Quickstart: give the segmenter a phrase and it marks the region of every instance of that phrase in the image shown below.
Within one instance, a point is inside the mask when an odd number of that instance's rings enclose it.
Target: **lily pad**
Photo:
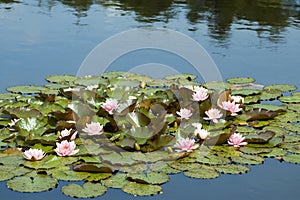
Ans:
[[[284,103],[300,103],[300,96],[283,96],[279,98],[280,101]]]
[[[216,171],[217,171],[224,174],[240,174],[247,173],[250,169],[248,167],[240,165],[220,165],[222,166],[217,166],[215,167]]]
[[[21,96],[19,94],[5,93],[1,94],[0,95],[0,100],[9,100],[14,99],[19,96]]]
[[[208,82],[202,85],[209,89],[214,90],[220,91],[222,90],[229,89],[231,86],[232,85],[228,83],[213,81],[215,82]]]
[[[273,148],[271,152],[267,153],[264,153],[260,154],[260,156],[272,158],[285,156],[287,153],[288,152],[280,148]]]
[[[125,174],[117,174],[113,176],[112,176],[109,178],[101,181],[103,185],[107,186],[105,187],[116,188],[121,188],[123,187],[128,183],[130,182],[126,179],[127,175]]]
[[[284,161],[297,164],[300,164],[300,154],[289,154],[287,155],[286,155],[282,157]]]
[[[7,91],[14,93],[25,94],[34,94],[42,92],[44,89],[45,91],[45,87],[33,85],[28,85],[30,86],[25,85],[23,86],[15,86],[7,88]]]
[[[85,172],[78,172],[70,170],[66,170],[65,168],[59,169],[55,169],[52,174],[53,177],[59,179],[59,180],[70,181],[79,181],[87,178],[88,176],[89,178],[89,173]]]
[[[13,179],[8,181],[7,183],[7,187],[12,190],[20,192],[40,192],[47,191],[56,187],[58,183],[58,182],[55,178],[51,178],[51,177],[46,175],[34,173],[30,173],[30,174],[24,176],[18,177],[13,178]]]
[[[274,90],[278,90],[283,92],[287,92],[292,91],[297,89],[297,87],[293,85],[285,84],[275,84],[273,85],[265,86],[264,89],[266,91]]]
[[[46,80],[49,82],[56,83],[67,83],[67,84],[71,83],[77,79],[79,77],[68,75],[52,75],[47,77],[46,76]]]
[[[255,82],[255,79],[250,77],[237,77],[235,78],[231,78],[227,79],[227,82],[233,84],[243,84]]]
[[[16,176],[20,176],[30,172],[32,171],[23,167],[12,165],[0,165],[0,181],[8,180],[11,179]]]
[[[91,198],[98,197],[106,193],[107,189],[106,187],[98,183],[94,183],[88,182],[82,185],[83,186],[76,184],[71,184],[62,187],[62,192],[66,195],[71,197],[80,198]]]
[[[97,181],[95,182],[106,179],[112,176],[112,174],[110,173],[93,173],[88,177],[84,179],[87,181],[93,182]]]
[[[157,185],[162,184],[169,181],[169,177],[168,175],[164,173],[154,172],[149,172],[145,174],[143,173],[133,173],[127,174],[127,180],[134,182],[146,184],[155,184]]]
[[[184,175],[191,178],[204,179],[211,179],[219,177],[219,173],[212,167],[203,165],[201,168],[189,170],[189,171],[184,172]]]
[[[197,78],[197,76],[193,74],[177,74],[173,75],[169,75],[163,78],[167,79],[165,80],[181,79],[185,79],[192,80],[196,78]]]
[[[243,153],[255,155],[256,154],[264,153],[268,153],[272,151],[272,148],[261,148],[255,147],[243,146],[245,147],[241,147],[240,149]]]
[[[278,98],[282,95],[282,91],[280,90],[270,90],[266,91],[263,91],[260,96],[260,99],[263,100],[274,100]]]
[[[264,158],[260,157],[261,156],[252,155],[242,154],[244,155],[233,157],[231,158],[233,162],[241,164],[245,164],[252,165],[262,164],[264,162]]]
[[[261,93],[261,92],[260,90],[244,89],[239,89],[237,90],[232,90],[231,94],[233,95],[248,96],[253,95],[257,95]]]
[[[132,182],[131,182],[127,184],[121,189],[125,192],[129,194],[131,194],[135,196],[149,196],[161,193],[162,192],[162,188],[158,185],[151,185],[138,183]]]

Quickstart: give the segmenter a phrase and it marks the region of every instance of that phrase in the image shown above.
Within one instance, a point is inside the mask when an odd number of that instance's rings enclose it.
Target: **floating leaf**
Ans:
[[[56,83],[65,83],[69,84],[76,80],[77,78],[76,76],[66,75],[52,75],[47,77],[46,76],[46,80],[49,82]]]
[[[49,190],[56,187],[58,183],[59,182],[55,179],[50,177],[50,176],[39,174],[34,173],[30,173],[30,174],[24,176],[18,177],[13,178],[13,179],[8,181],[7,183],[7,187],[12,190],[20,192],[40,192]]]
[[[93,182],[96,181],[98,181],[106,179],[112,176],[112,174],[110,173],[91,173],[89,177],[85,178],[85,180]]]
[[[12,165],[0,165],[0,181],[8,180],[11,179],[16,176],[20,176],[24,174],[28,173],[32,170],[27,169],[23,167]]]
[[[229,89],[231,86],[231,84],[222,82],[216,82],[218,81],[213,82],[208,82],[202,85],[209,89],[214,90],[220,91],[222,90]]]
[[[284,103],[300,103],[300,96],[283,96],[279,98],[280,101]]]
[[[102,173],[112,173],[114,170],[110,167],[106,165],[101,164],[97,164],[81,163],[83,164],[75,165],[74,167],[74,171],[81,172],[85,172]]]
[[[138,183],[132,182],[131,182],[127,184],[121,189],[125,192],[129,194],[131,194],[135,196],[149,196],[161,193],[162,192],[162,188],[158,185],[151,185]]]
[[[240,150],[244,153],[249,154],[253,154],[268,153],[272,151],[272,149],[270,148],[263,148],[253,147],[249,147],[249,145],[247,146],[241,147]]]
[[[39,86],[32,85],[28,86],[15,86],[7,88],[7,91],[14,93],[27,94],[34,94],[42,92],[44,89],[45,91],[45,87]]]
[[[287,106],[281,105],[265,104],[254,104],[250,105],[247,105],[247,110],[254,109],[264,109],[270,111],[280,112],[284,112],[287,108]]]
[[[184,172],[184,175],[191,178],[204,179],[211,179],[219,177],[219,173],[212,167],[204,165],[197,169],[194,169]]]
[[[261,156],[252,155],[242,154],[244,155],[233,157],[231,157],[232,161],[236,163],[242,164],[246,164],[253,165],[262,164],[264,162],[264,158],[260,157]]]
[[[255,79],[250,77],[238,77],[234,78],[231,78],[227,79],[227,82],[233,84],[242,84],[251,83],[255,81]]]
[[[232,90],[231,94],[234,95],[246,96],[253,95],[257,95],[261,93],[261,92],[260,90],[244,89],[239,89],[237,90]]]
[[[221,173],[228,174],[240,174],[247,173],[249,170],[249,168],[245,166],[239,165],[220,165],[222,166],[217,166],[213,168],[217,169],[215,170]]]
[[[130,182],[126,179],[127,175],[125,174],[117,174],[107,179],[101,181],[103,185],[107,186],[105,187],[116,188],[121,188],[123,187],[128,183]]]
[[[193,80],[193,79],[197,78],[197,76],[192,74],[176,74],[174,75],[169,75],[163,78],[167,79],[165,80],[181,79]]]
[[[134,182],[146,184],[162,184],[169,181],[169,176],[167,174],[158,172],[149,172],[145,174],[143,173],[133,173],[127,174],[127,180]]]
[[[19,96],[21,96],[19,94],[5,93],[1,94],[0,95],[0,100],[9,100],[14,99]]]
[[[59,179],[59,180],[70,181],[79,181],[87,178],[88,176],[89,178],[89,173],[85,172],[78,172],[70,170],[66,170],[65,168],[59,169],[55,169],[52,174],[53,177]]]
[[[300,154],[289,154],[284,156],[283,155],[282,159],[287,162],[298,164],[300,164]]]
[[[260,154],[260,156],[272,158],[279,157],[281,157],[287,154],[287,151],[284,150],[280,148],[273,148],[271,152],[267,153],[264,153]]]
[[[98,197],[106,193],[107,189],[106,187],[98,183],[94,183],[88,182],[84,184],[83,185],[83,186],[76,184],[70,184],[62,187],[62,192],[66,195],[71,197],[80,198],[91,198]]]
[[[260,99],[263,100],[274,100],[278,98],[282,95],[282,91],[280,90],[270,90],[266,91],[263,91],[260,96]]]
[[[260,132],[256,135],[248,135],[245,139],[246,142],[251,143],[267,143],[270,139],[274,137],[275,133],[271,131],[263,131],[265,132]]]
[[[266,86],[264,88],[265,91],[275,90],[279,91],[278,90],[283,92],[287,92],[292,91],[297,89],[297,87],[292,85],[286,84],[276,84],[272,85]]]

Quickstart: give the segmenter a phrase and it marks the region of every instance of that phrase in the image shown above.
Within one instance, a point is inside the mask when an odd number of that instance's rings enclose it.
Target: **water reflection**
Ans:
[[[247,30],[256,31],[258,38],[265,38],[273,42],[280,42],[284,39],[282,35],[286,31],[286,27],[293,26],[300,29],[300,0],[211,0],[150,0],[61,0],[47,0],[49,1],[39,0],[36,6],[46,7],[50,10],[59,3],[73,9],[71,11],[78,19],[76,24],[80,25],[80,18],[88,17],[88,12],[93,5],[99,5],[103,8],[109,10],[122,13],[119,15],[127,15],[132,17],[143,26],[150,26],[154,23],[159,22],[166,24],[171,20],[182,19],[178,16],[184,16],[187,23],[193,27],[188,31],[197,31],[200,25],[206,24],[208,30],[208,34],[213,38],[219,41],[227,40],[235,30]],[[0,0],[0,4],[2,3],[6,4],[18,2],[14,0]]]

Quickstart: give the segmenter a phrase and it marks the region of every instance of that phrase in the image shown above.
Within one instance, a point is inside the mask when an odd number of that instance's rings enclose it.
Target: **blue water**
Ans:
[[[254,77],[261,84],[288,83],[300,87],[299,77],[300,69],[300,2],[291,0],[276,0],[271,1],[259,0],[206,0],[202,1],[198,0],[183,1],[179,0],[118,0],[90,0],[84,1],[64,0],[60,1],[52,0],[34,0],[22,1],[0,0],[0,67],[1,71],[0,86],[0,92],[5,92],[5,88],[15,85],[35,84],[40,85],[46,83],[44,78],[49,75],[58,74],[76,74],[81,64],[90,51],[107,38],[126,30],[139,27],[166,28],[184,33],[202,45],[211,56],[217,65],[223,79],[239,76]],[[300,192],[298,187],[300,176],[299,172],[300,166],[279,162],[275,160],[268,160],[265,164],[252,167],[248,174],[231,176],[224,175],[217,179],[209,180],[198,180],[186,178],[181,175],[172,176],[171,181],[163,185],[164,194],[152,197],[139,198],[128,195],[119,190],[109,190],[106,195],[96,199],[181,199],[185,198],[224,199],[298,199]],[[110,70],[126,70],[133,66],[154,62],[174,67],[183,73],[190,73],[192,68],[189,64],[173,55],[156,51],[145,50],[140,52],[135,52],[122,57],[111,65]],[[6,189],[5,183],[1,181],[0,186],[1,195],[7,199],[15,200],[20,199],[71,199],[61,195],[59,188],[46,193],[34,194],[17,193]]]

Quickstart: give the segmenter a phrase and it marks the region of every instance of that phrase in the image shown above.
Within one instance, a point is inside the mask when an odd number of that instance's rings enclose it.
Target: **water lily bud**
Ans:
[[[170,147],[167,147],[167,151],[168,153],[172,153],[173,151],[174,150]]]
[[[177,130],[178,126],[177,122],[174,122],[174,128],[176,128]]]
[[[139,151],[140,149],[140,145],[137,143],[133,144],[135,145],[135,150]]]
[[[147,83],[145,81],[141,81],[140,86],[140,87],[144,89],[146,87]]]

